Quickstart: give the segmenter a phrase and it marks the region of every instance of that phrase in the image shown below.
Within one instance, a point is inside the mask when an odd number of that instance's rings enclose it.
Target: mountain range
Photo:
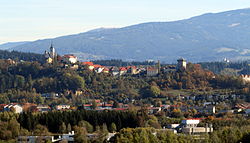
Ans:
[[[75,54],[82,60],[111,59],[119,59],[133,61],[139,61],[151,59],[154,60],[159,60],[167,62],[175,62],[177,58],[183,57],[189,61],[195,62],[206,61],[217,61],[226,58],[233,60],[241,60],[250,59],[250,9],[238,9],[240,10],[235,10],[217,13],[209,13],[187,19],[177,21],[165,22],[153,22],[145,23],[119,28],[113,28],[107,29],[103,28],[97,29],[82,33],[54,38],[22,43],[8,48],[10,50],[15,50],[25,52],[29,52],[42,53],[46,50],[48,50],[52,41],[57,52],[62,55],[65,54]]]
[[[0,50],[7,50],[20,45],[27,43],[28,42],[24,41],[22,42],[11,42],[5,43],[0,45]]]

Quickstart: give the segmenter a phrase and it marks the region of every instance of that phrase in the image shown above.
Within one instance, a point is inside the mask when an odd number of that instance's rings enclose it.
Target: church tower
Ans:
[[[56,56],[55,48],[54,48],[52,43],[51,42],[50,51],[50,56],[53,60]]]
[[[45,51],[44,53],[45,59],[46,57],[46,62],[51,64],[56,62],[57,60],[57,55],[54,47],[53,46],[52,41],[51,44],[49,51]]]
[[[183,58],[181,58],[177,60],[178,64],[177,62],[177,67],[176,68],[177,70],[186,69],[186,65],[187,63],[185,59]]]

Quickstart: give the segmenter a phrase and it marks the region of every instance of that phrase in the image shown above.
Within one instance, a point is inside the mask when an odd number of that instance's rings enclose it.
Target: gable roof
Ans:
[[[93,62],[82,62],[83,65],[87,65],[92,66],[94,65]]]

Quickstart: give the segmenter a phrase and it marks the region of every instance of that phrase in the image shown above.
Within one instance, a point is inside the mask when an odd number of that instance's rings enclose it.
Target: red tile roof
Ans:
[[[126,67],[120,67],[120,69],[118,70],[123,71],[127,71]]]
[[[103,72],[104,71],[109,71],[109,69],[108,68],[104,68]]]
[[[104,66],[99,65],[94,65],[93,64],[94,68],[100,68]]]
[[[62,57],[67,58],[76,58],[76,56],[72,55],[65,55]]]
[[[87,65],[92,66],[94,65],[93,62],[82,62],[83,65]]]

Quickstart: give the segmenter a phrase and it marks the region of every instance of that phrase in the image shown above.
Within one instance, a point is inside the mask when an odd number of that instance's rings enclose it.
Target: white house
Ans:
[[[200,123],[200,119],[185,119],[187,120],[182,120],[182,127],[181,129],[182,133],[191,134],[197,134],[204,133],[213,132],[213,128],[211,123],[208,127],[208,124],[207,123],[205,127],[198,127],[196,126]]]
[[[4,111],[12,111],[16,113],[22,113],[23,111],[23,109],[21,105],[15,104],[9,104],[4,106]]]
[[[77,62],[77,57],[73,55],[64,55],[62,58],[63,62],[67,63],[74,64]]]
[[[70,109],[70,105],[56,105],[56,110],[61,110]]]

